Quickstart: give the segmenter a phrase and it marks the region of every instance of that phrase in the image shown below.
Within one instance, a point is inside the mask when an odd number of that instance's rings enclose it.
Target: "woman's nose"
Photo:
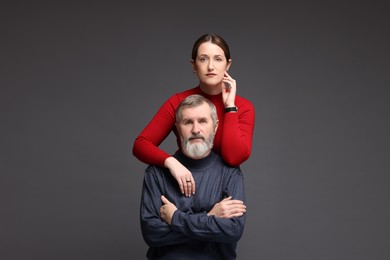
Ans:
[[[213,62],[210,60],[208,64],[208,68],[209,72],[211,70],[213,70]]]

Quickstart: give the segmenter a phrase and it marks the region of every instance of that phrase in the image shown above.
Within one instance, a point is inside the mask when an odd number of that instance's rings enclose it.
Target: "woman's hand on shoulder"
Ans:
[[[221,89],[222,87],[222,96],[225,107],[234,107],[235,105],[235,98],[237,90],[236,86],[236,82],[226,71],[225,74],[221,84],[222,84]]]
[[[172,157],[168,157],[165,161],[164,163],[165,167],[169,169],[172,175],[176,180],[178,183],[181,193],[185,195],[187,197],[189,197],[195,193],[195,181],[193,177],[191,172],[176,159],[177,158]]]

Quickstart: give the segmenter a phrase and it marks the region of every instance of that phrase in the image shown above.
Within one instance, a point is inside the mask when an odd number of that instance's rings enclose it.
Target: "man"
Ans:
[[[181,150],[173,156],[191,171],[197,185],[197,192],[189,197],[183,196],[175,180],[167,169],[151,165],[146,169],[142,194],[140,215],[142,232],[145,242],[150,246],[147,255],[148,259],[225,259],[236,259],[236,246],[244,230],[246,208],[244,204],[245,197],[243,175],[239,167],[231,167],[224,163],[222,159],[211,150],[215,133],[218,126],[218,121],[215,106],[207,99],[199,95],[193,95],[186,98],[179,106],[176,111],[176,126],[181,138]]]

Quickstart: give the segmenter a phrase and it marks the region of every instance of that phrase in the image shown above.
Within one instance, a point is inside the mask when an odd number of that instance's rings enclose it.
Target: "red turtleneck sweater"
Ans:
[[[133,147],[133,155],[146,164],[153,164],[163,167],[166,159],[171,156],[162,150],[158,148],[171,131],[174,131],[179,149],[181,149],[179,136],[175,126],[175,111],[179,104],[188,96],[194,94],[199,94],[209,99],[216,107],[218,116],[219,124],[215,137],[213,150],[217,153],[220,154],[226,163],[233,166],[238,166],[248,159],[251,153],[253,130],[254,132],[255,113],[254,108],[250,101],[239,96],[235,97],[235,104],[238,108],[238,112],[231,112],[225,113],[225,108],[222,99],[222,94],[216,95],[208,95],[201,91],[200,87],[196,87],[172,96],[163,104],[154,117],[135,140]]]

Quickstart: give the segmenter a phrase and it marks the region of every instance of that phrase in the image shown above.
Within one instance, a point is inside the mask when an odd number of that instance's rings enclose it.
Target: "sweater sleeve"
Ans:
[[[190,240],[186,236],[181,233],[174,230],[164,221],[159,217],[160,207],[162,206],[161,195],[165,193],[164,181],[159,180],[159,173],[156,172],[154,166],[149,166],[145,172],[142,195],[141,197],[140,216],[142,234],[145,242],[151,247],[158,247],[183,243]]]
[[[203,241],[210,241],[220,243],[235,243],[241,238],[244,228],[245,220],[246,216],[244,215],[240,217],[230,218],[220,218],[213,216],[207,216],[207,212],[199,213],[195,213],[183,212],[179,210],[176,210],[172,219],[172,229],[188,237]],[[235,199],[241,200],[245,202],[244,185],[242,173],[236,167],[236,172],[232,174],[227,183],[225,191],[227,196],[231,196]]]
[[[253,106],[248,100],[238,107],[238,113],[226,113],[224,119],[223,131],[222,136],[222,157],[227,164],[234,166],[238,166],[248,159],[251,153],[253,132],[254,131],[255,115],[255,111]]]
[[[163,168],[165,160],[171,155],[157,147],[161,144],[174,128],[175,120],[175,110],[179,101],[176,95],[174,95],[163,104],[152,119],[135,140],[133,146],[133,155],[141,161],[147,164],[157,165]]]

